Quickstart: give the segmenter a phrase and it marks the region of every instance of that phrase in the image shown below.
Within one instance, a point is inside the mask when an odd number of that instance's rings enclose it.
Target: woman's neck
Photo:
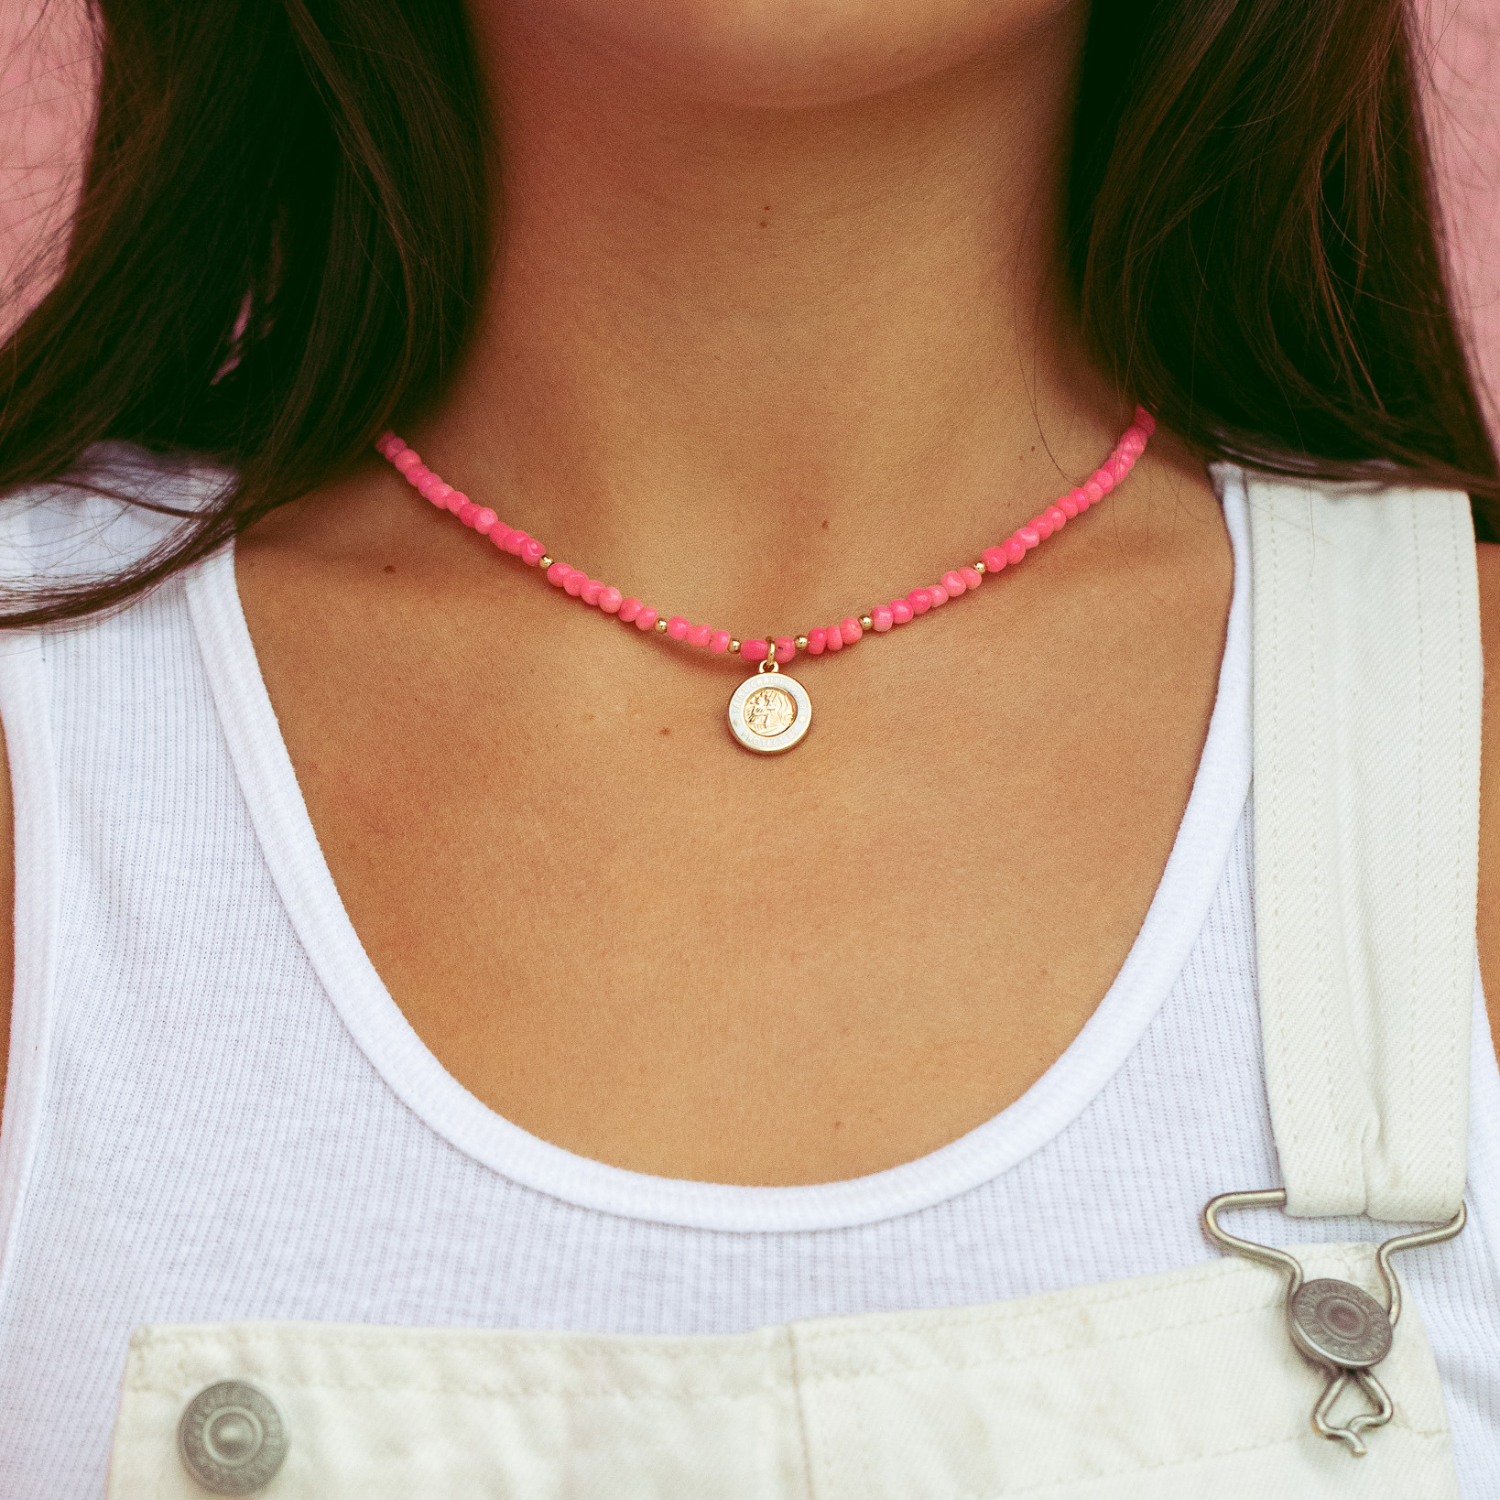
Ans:
[[[691,95],[536,8],[499,7],[480,18],[480,50],[493,61],[501,166],[499,247],[472,349],[438,412],[411,437],[437,468],[578,563],[694,608],[696,589],[729,618],[848,607],[847,591],[901,585],[927,546],[944,559],[1007,529],[1106,450],[1123,413],[1080,355],[1060,266],[1062,196],[1082,14],[1073,8],[916,80],[856,99],[765,105]]]

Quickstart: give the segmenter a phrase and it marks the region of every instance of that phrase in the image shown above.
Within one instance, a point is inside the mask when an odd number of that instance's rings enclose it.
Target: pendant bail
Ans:
[[[765,659],[757,665],[757,673],[779,673],[779,664],[776,658],[776,645],[774,639],[768,638],[767,645],[767,654]]]

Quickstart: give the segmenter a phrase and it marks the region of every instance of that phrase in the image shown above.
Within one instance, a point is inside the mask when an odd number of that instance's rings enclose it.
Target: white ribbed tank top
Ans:
[[[1137,941],[1096,1013],[1060,1059],[1019,1101],[973,1132],[921,1160],[856,1181],[799,1188],[739,1188],[653,1179],[585,1160],[525,1134],[464,1092],[410,1030],[361,948],[325,866],[255,662],[227,550],[121,612],[0,645],[0,692],[17,805],[17,992],[0,1166],[0,1491],[3,1500],[93,1500],[101,1494],[128,1333],[139,1323],[272,1319],[670,1333],[727,1332],[811,1316],[982,1303],[1171,1269],[1211,1258],[1197,1215],[1212,1194],[1279,1182],[1260,1061],[1251,869],[1248,566],[1243,478],[1219,469],[1237,576],[1210,734],[1173,850]],[[1466,1500],[1500,1497],[1500,1079],[1476,982],[1468,1231],[1451,1243],[1411,1254],[1402,1270],[1437,1352]],[[5,566],[72,574],[103,569],[159,540],[163,520],[56,487],[14,507]],[[1268,1218],[1236,1231],[1287,1243],[1384,1237],[1369,1222]],[[111,449],[111,482],[179,502],[202,482]]]

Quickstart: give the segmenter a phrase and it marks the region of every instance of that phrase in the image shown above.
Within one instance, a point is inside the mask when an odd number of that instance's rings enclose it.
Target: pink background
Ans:
[[[46,281],[48,245],[66,219],[69,196],[77,176],[88,119],[91,67],[79,0],[0,0],[0,275],[29,273],[25,282],[31,293]],[[1431,46],[1428,64],[1430,117],[1440,162],[1459,302],[1471,331],[1477,364],[1500,432],[1500,4],[1495,0],[1421,0]]]

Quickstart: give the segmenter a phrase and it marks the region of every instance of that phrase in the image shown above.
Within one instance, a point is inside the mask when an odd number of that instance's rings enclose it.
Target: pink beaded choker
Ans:
[[[788,750],[805,736],[811,724],[811,701],[804,687],[780,669],[801,650],[812,656],[843,650],[871,632],[882,635],[979,586],[985,576],[1019,564],[1029,551],[1118,486],[1144,451],[1156,421],[1139,406],[1133,420],[1107,459],[1083,485],[1069,490],[1004,541],[984,549],[978,561],[944,573],[939,581],[831,626],[792,636],[737,640],[724,630],[671,617],[563,562],[554,561],[540,542],[500,521],[495,511],[475,504],[420,461],[420,456],[393,432],[384,433],[375,446],[426,500],[455,514],[459,520],[526,564],[543,568],[550,584],[623,622],[717,654],[733,654],[755,664],[755,673],[739,685],[728,705],[728,725],[740,745],[762,754]]]

